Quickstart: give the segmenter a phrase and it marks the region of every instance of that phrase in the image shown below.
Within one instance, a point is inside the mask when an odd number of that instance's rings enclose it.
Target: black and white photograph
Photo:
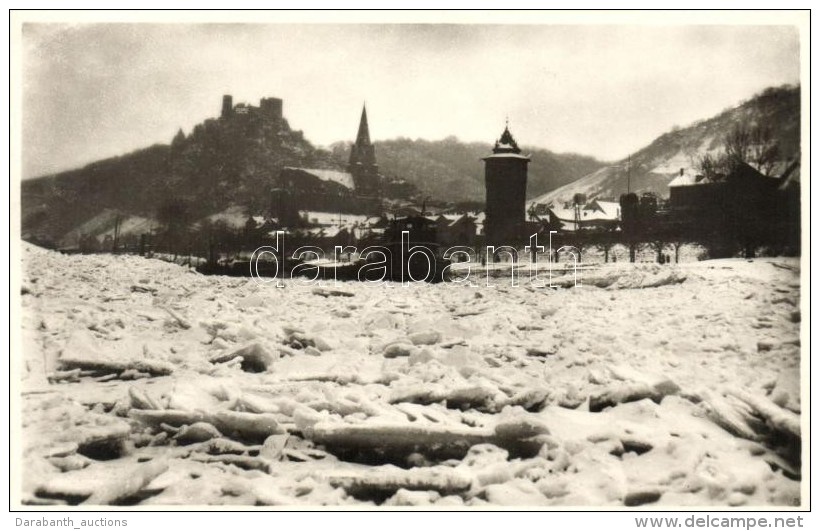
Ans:
[[[12,52],[12,268],[20,271],[11,293],[11,505],[24,510],[210,509],[507,510],[796,510],[808,504],[809,11],[645,12],[374,12],[175,12],[15,12],[11,13]]]

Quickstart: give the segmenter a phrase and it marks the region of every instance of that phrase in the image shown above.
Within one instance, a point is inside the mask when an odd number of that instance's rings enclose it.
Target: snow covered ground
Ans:
[[[23,244],[22,504],[346,505],[711,506],[788,506],[800,504],[800,310],[799,261],[790,259],[722,260],[671,266],[619,263],[579,273],[580,287],[556,290],[522,285],[472,288],[457,284],[411,285],[350,283],[307,285],[290,280],[281,289],[242,278],[204,276],[174,264],[132,256],[62,255]]]

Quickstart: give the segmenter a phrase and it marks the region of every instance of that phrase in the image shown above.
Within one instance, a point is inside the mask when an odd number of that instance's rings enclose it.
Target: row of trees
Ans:
[[[580,255],[579,259],[583,257],[584,253],[594,249],[602,253],[604,262],[618,261],[618,251],[620,247],[626,251],[626,259],[631,262],[636,262],[640,253],[647,250],[651,250],[657,262],[665,262],[667,258],[679,263],[681,247],[689,243],[696,243],[694,240],[673,234],[649,233],[639,234],[634,233],[628,234],[618,231],[582,231],[575,233],[565,233],[553,236],[552,247],[557,248],[564,246],[575,248]]]

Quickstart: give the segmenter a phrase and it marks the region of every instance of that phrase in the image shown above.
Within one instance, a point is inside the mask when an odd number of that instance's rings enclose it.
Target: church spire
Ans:
[[[352,146],[347,170],[352,176],[356,192],[362,196],[377,197],[381,195],[381,179],[379,175],[375,155],[375,147],[371,142],[367,117],[366,108],[363,106],[360,122],[355,144]]]
[[[349,162],[349,167],[348,171],[353,172],[353,168],[358,167],[371,167],[374,172],[376,171],[375,149],[370,140],[369,127],[367,118],[366,107],[363,105],[361,117],[355,144],[352,147]]]
[[[364,103],[363,106],[358,132],[356,142],[357,145],[361,146],[370,145],[371,141],[370,140],[369,129],[366,110],[366,106]]]

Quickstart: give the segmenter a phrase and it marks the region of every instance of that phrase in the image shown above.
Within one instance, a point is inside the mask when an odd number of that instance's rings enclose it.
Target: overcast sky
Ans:
[[[307,139],[319,145],[355,138],[362,101],[367,103],[373,140],[399,137],[440,139],[453,134],[462,140],[492,142],[503,130],[505,117],[520,144],[617,160],[639,149],[670,128],[711,116],[767,87],[799,82],[799,37],[796,28],[781,26],[652,26],[390,25],[158,24],[94,24],[64,25],[29,23],[23,27],[23,178],[67,169],[157,143],[168,143],[180,126],[187,134],[195,124],[219,114],[223,94],[254,104],[267,95],[284,98],[284,113],[293,128],[303,130]]]

